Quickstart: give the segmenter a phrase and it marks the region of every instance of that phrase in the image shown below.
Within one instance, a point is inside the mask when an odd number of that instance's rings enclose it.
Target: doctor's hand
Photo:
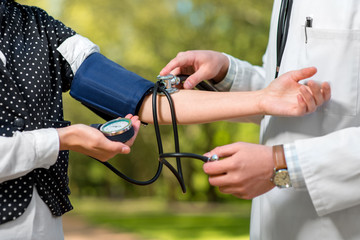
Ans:
[[[211,185],[219,187],[220,192],[227,194],[231,194],[239,198],[247,199],[251,199],[265,193],[270,190],[275,186],[270,180],[273,175],[274,163],[272,156],[272,148],[268,146],[240,142],[235,143],[215,148],[205,155],[209,157],[215,154],[224,159],[218,161],[205,163],[203,167],[204,172],[209,175],[209,182]]]
[[[229,65],[229,61],[227,57],[223,54],[219,52],[207,50],[192,50],[194,51],[179,52],[176,57],[169,62],[160,72],[161,77],[162,76],[170,74],[177,75],[190,75],[184,83],[183,86],[186,89],[190,89],[195,87],[199,83],[204,80],[212,80],[218,82],[222,80],[226,75],[228,70]]]
[[[106,161],[112,158],[118,154],[128,154],[133,143],[139,131],[140,125],[140,121],[137,116],[133,116],[129,114],[125,117],[131,119],[134,130],[134,136],[130,140],[125,143],[118,142],[112,141],[105,137],[100,131],[95,128],[82,124],[77,124],[62,128],[57,129],[59,137],[60,143],[60,150],[70,150],[78,152],[92,157],[97,159],[101,161]]]
[[[314,67],[310,67],[302,69],[288,72],[282,75],[270,83],[270,84],[266,89],[259,90],[260,94],[259,107],[265,115],[297,116],[301,116],[310,113],[314,112],[317,108],[319,106],[330,99],[331,95],[330,85],[326,82],[319,84],[311,80],[308,81],[306,86],[297,82],[313,76],[318,70]]]

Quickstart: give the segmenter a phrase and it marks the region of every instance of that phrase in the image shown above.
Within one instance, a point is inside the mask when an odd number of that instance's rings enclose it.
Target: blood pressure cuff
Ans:
[[[155,84],[124,68],[108,59],[99,53],[94,53],[88,56],[77,71],[72,82],[70,93],[71,96],[79,101],[98,115],[106,120],[124,116],[129,113],[134,115],[137,114],[144,97]]]

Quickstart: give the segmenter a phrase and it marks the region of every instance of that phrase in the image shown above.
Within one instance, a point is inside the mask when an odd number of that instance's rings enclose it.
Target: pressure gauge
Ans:
[[[99,129],[107,138],[113,141],[123,142],[123,143],[127,141],[133,137],[134,135],[134,128],[133,128],[131,120],[126,118],[119,118],[106,122],[107,123],[101,125]]]

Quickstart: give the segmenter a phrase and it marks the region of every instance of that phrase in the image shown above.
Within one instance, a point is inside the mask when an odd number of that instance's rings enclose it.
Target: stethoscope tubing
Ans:
[[[181,162],[181,158],[189,158],[198,159],[204,162],[209,161],[209,158],[205,156],[192,153],[181,153],[180,149],[178,133],[174,105],[172,99],[170,95],[163,87],[159,81],[155,83],[155,84],[152,90],[153,94],[152,99],[152,109],[154,124],[155,133],[158,147],[159,157],[159,162],[157,170],[155,174],[151,179],[144,181],[137,180],[127,176],[120,171],[108,162],[104,162],[97,160],[100,162],[110,170],[118,176],[122,178],[130,183],[137,185],[148,185],[154,183],[158,179],[161,174],[164,164],[174,174],[180,185],[183,193],[187,192],[186,191],[186,187],[184,181],[182,170]],[[166,97],[169,103],[169,107],[171,112],[174,140],[175,149],[175,153],[164,153],[163,148],[158,120],[157,115],[157,93],[163,93]],[[174,168],[165,158],[176,158],[177,169]]]

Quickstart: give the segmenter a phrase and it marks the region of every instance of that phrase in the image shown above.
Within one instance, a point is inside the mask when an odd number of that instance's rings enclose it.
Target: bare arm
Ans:
[[[297,82],[310,77],[316,73],[316,68],[307,68],[284,74],[275,80],[266,88],[258,91],[248,92],[212,92],[188,90],[181,90],[177,93],[170,95],[173,99],[178,123],[183,124],[205,123],[214,121],[232,119],[246,116],[261,115],[301,116],[315,111],[318,106],[330,99],[330,87],[326,82],[321,86],[312,82],[307,87]],[[158,95],[158,116],[160,124],[167,124],[171,123],[170,109],[165,96]],[[152,123],[153,119],[152,114],[152,95],[145,98],[139,112],[139,116],[142,121]]]
[[[180,90],[179,92],[171,95],[174,103],[177,120],[178,123],[183,124],[188,124],[203,123],[234,118],[239,116],[259,114],[255,99],[253,98],[257,98],[256,93],[244,92],[245,93],[235,92],[212,92],[188,90]],[[157,96],[158,102],[158,114],[159,122],[163,124],[167,124],[171,123],[170,109],[166,97],[162,95]],[[152,110],[152,95],[146,97],[139,112],[139,116],[142,121],[150,123],[153,123]]]

